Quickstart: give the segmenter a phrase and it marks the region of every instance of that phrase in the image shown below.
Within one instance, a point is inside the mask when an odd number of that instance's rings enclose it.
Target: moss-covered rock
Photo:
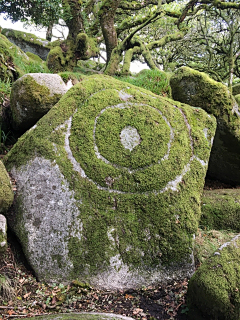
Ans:
[[[6,218],[2,215],[0,213],[0,258],[6,252],[7,246],[7,223]]]
[[[8,81],[12,82],[16,80],[23,75],[30,72],[46,72],[48,71],[44,63],[36,60],[36,58],[33,59],[26,54],[18,47],[11,42],[2,34],[0,34],[0,79],[5,82]]]
[[[204,190],[202,200],[202,205],[201,209],[202,213],[200,223],[201,227],[202,226],[208,227],[210,229],[220,230],[229,229],[236,232],[240,232],[240,189],[219,189],[215,190]]]
[[[240,184],[240,114],[236,101],[230,93],[226,86],[211,79],[208,75],[186,67],[182,67],[177,70],[170,80],[170,84],[172,89],[172,96],[174,100],[180,101],[196,107],[202,108],[217,118],[217,129],[210,158],[208,172],[208,176],[217,180],[235,185]]]
[[[6,28],[2,29],[2,34],[6,36],[10,41],[20,48],[25,52],[30,52],[34,54],[39,56],[42,60],[46,60],[51,47],[51,46],[50,42],[45,39],[42,39],[33,34],[25,32],[15,30],[11,29],[4,29]]]
[[[13,82],[15,80],[20,76],[21,72],[17,66],[16,60],[16,56],[19,56],[23,61],[28,59],[28,57],[19,49],[10,42],[4,35],[0,34],[0,79],[3,81],[9,81]],[[14,55],[15,52],[15,57]]]
[[[240,83],[237,84],[232,87],[232,94],[235,96],[239,94],[240,94]]]
[[[4,166],[1,160],[0,163],[0,213],[5,213],[8,208],[12,205],[13,201],[13,193],[10,181],[9,176]]]
[[[30,317],[29,320],[35,319],[44,320],[134,320],[133,318],[116,314],[108,313],[99,313],[83,312],[81,313],[57,314],[47,315],[46,315],[38,317]]]
[[[219,320],[239,320],[240,316],[240,267],[239,263],[240,257],[240,234],[231,241],[222,245],[214,255],[201,265],[190,280],[188,286],[188,290],[187,294],[190,311],[189,314],[189,319],[194,320],[198,319]]]
[[[26,55],[33,60],[37,61],[38,62],[42,63],[43,61],[39,56],[31,52],[26,52]]]
[[[54,107],[35,126],[21,137],[5,158],[6,164],[17,181],[18,194],[15,203],[15,216],[9,217],[9,223],[21,241],[25,254],[40,280],[51,281],[66,281],[77,278],[94,286],[115,289],[137,287],[189,276],[193,272],[192,249],[193,235],[197,229],[200,216],[200,201],[212,140],[215,130],[215,119],[204,111],[157,96],[148,91],[114,79],[110,77],[98,75],[88,77],[70,89]]]
[[[16,81],[14,83],[12,87],[10,99],[10,103],[12,115],[12,125],[13,129],[17,131],[24,132],[34,125],[37,121],[51,109],[67,91],[67,87],[59,75],[54,74],[34,73],[32,74],[26,74]]]

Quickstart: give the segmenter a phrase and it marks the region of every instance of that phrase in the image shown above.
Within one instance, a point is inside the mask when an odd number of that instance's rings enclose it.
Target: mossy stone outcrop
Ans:
[[[216,124],[215,118],[199,108],[195,108],[160,97],[148,91],[103,75],[87,77],[70,89],[52,109],[31,129],[22,136],[6,156],[5,163],[17,182],[18,191],[14,207],[15,215],[9,217],[10,226],[14,230],[21,242],[26,256],[39,279],[47,281],[68,281],[76,278],[89,283],[93,286],[111,289],[133,288],[190,276],[194,268],[192,255],[193,235],[197,229],[200,216],[200,199]]]
[[[231,230],[235,232],[240,232],[240,189],[217,189],[215,190],[204,190],[202,200],[202,205],[201,210],[202,214],[201,216],[200,225],[206,227],[210,229],[221,230]]]
[[[0,161],[0,213],[5,213],[10,206],[12,205],[14,196],[13,195],[12,187],[11,185],[9,176],[2,161]]]
[[[226,86],[211,79],[208,75],[186,67],[180,67],[170,79],[170,83],[172,90],[172,95],[173,99],[205,110],[209,113],[214,115],[217,119],[217,128],[209,163],[208,176],[214,179],[234,185],[240,185],[240,113],[238,107],[238,105]]]
[[[24,132],[30,128],[44,115],[52,108],[67,91],[68,89],[64,82],[59,75],[53,74],[34,73],[30,74],[26,74],[13,83],[10,99],[10,103],[12,118],[12,125],[13,129],[20,132]]]
[[[239,263],[240,257],[240,235],[238,235],[229,242],[223,245],[206,261],[201,265],[190,280],[188,286],[187,298],[190,310],[189,315],[188,314],[190,320],[199,320],[201,319],[216,320],[214,319],[223,320],[227,319],[232,320],[239,320],[240,316],[240,267]]]
[[[23,75],[23,71],[19,65],[19,59],[23,64],[25,63],[27,64],[29,59],[26,54],[20,50],[17,46],[13,45],[5,36],[0,33],[0,77],[1,81],[8,81],[12,82],[17,79],[22,75]],[[18,57],[18,62],[16,58],[16,57]]]
[[[45,39],[42,39],[33,34],[12,29],[4,29],[6,28],[2,29],[2,34],[4,34],[8,39],[22,50],[25,52],[30,52],[34,54],[39,56],[42,60],[46,60],[51,47],[51,43]]]

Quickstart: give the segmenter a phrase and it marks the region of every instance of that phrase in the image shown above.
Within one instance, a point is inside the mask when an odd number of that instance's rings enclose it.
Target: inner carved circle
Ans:
[[[141,138],[136,128],[130,126],[126,126],[121,132],[120,136],[122,145],[127,149],[128,149],[131,151],[138,145],[141,143]]]

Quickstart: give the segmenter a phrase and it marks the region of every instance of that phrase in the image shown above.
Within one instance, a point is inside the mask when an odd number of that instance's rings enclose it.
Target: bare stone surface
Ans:
[[[141,140],[141,138],[137,131],[137,129],[133,127],[129,126],[127,126],[122,130],[120,135],[122,144],[125,148],[130,150],[131,151],[138,145],[140,144]]]

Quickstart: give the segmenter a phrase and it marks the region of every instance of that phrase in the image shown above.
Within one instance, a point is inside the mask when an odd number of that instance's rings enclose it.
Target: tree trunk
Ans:
[[[64,19],[69,30],[69,33],[67,39],[70,40],[74,40],[77,36],[81,32],[85,33],[84,28],[83,19],[81,13],[81,3],[77,0],[63,0],[63,5],[65,18]]]
[[[118,43],[116,30],[114,24],[114,20],[116,11],[121,1],[122,0],[105,0],[100,9],[99,14],[100,24],[105,42],[106,47],[107,59],[107,64],[109,63],[113,49],[116,48]]]
[[[53,22],[50,22],[47,28],[46,35],[46,41],[47,39],[50,43],[51,42],[52,36]]]

